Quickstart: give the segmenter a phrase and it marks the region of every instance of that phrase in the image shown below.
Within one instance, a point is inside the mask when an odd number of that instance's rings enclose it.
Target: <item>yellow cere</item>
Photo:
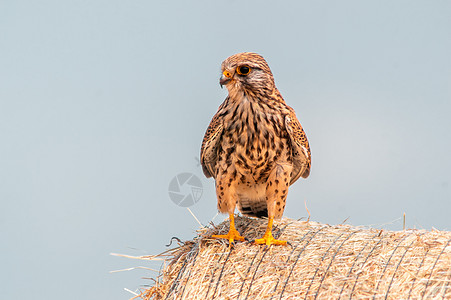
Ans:
[[[228,71],[227,70],[223,72],[223,75],[228,78],[232,78],[232,74]]]

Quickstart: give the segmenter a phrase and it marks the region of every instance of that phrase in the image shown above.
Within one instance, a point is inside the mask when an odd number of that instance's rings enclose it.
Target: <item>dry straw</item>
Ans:
[[[275,237],[289,241],[291,246],[276,246],[266,247],[245,242],[237,244],[230,249],[227,241],[212,239],[211,234],[224,233],[229,229],[227,221],[213,228],[206,228],[199,230],[198,235],[193,241],[188,241],[158,256],[140,257],[142,259],[164,259],[165,263],[153,286],[134,298],[151,299],[350,299],[451,299],[451,232],[418,230],[392,231],[380,230],[343,225],[333,226],[310,222],[303,222],[285,218],[277,223],[277,227],[273,231]],[[237,230],[250,240],[261,237],[265,230],[267,220],[236,217]]]

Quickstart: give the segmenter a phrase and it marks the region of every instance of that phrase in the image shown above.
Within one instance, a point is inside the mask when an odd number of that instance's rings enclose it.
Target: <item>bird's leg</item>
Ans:
[[[255,244],[265,244],[268,246],[273,244],[276,245],[287,245],[287,241],[279,240],[275,239],[272,235],[272,231],[273,221],[274,217],[270,217],[268,221],[268,223],[266,231],[263,237],[254,241]]]
[[[229,213],[229,217],[230,227],[229,232],[225,235],[213,235],[212,238],[223,238],[229,240],[230,246],[235,240],[242,241],[246,240],[239,233],[235,228],[234,215],[235,208],[237,196],[235,190],[234,182],[235,178],[236,171],[234,172],[219,169],[218,173],[216,176],[216,192],[218,200],[218,210],[223,213]]]
[[[233,212],[229,214],[229,219],[230,225],[229,232],[225,235],[212,235],[213,238],[221,238],[228,239],[230,244],[231,245],[234,241],[235,240],[242,241],[246,240],[239,234],[235,227],[234,216]]]
[[[263,237],[255,240],[255,244],[264,244],[269,245],[273,244],[278,245],[286,245],[287,241],[277,240],[271,234],[274,218],[281,218],[284,210],[288,190],[291,166],[287,164],[277,164],[270,174],[266,188],[266,199],[268,214],[268,223],[266,231]]]

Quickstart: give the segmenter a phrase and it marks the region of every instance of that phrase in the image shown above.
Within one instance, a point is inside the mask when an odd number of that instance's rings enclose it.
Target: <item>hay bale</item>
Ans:
[[[285,218],[277,223],[277,227],[273,231],[274,237],[291,241],[291,247],[253,245],[249,243],[237,243],[230,251],[227,241],[210,238],[212,234],[225,233],[228,229],[228,220],[213,228],[204,228],[193,241],[186,242],[164,254],[166,262],[154,286],[140,294],[143,299],[294,299],[302,298],[315,299],[382,299],[451,299],[451,232],[418,230],[390,231],[344,225],[333,226],[310,222],[303,222]],[[266,229],[266,220],[236,217],[237,230],[250,239],[260,238]]]

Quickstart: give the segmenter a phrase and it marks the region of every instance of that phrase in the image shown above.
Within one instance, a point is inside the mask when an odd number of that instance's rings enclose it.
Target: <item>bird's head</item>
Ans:
[[[221,66],[222,75],[219,80],[221,87],[226,86],[230,94],[235,94],[239,92],[248,91],[255,93],[260,93],[264,92],[271,93],[275,86],[273,75],[265,59],[259,54],[248,52],[243,53],[239,53],[231,56],[224,61]]]

